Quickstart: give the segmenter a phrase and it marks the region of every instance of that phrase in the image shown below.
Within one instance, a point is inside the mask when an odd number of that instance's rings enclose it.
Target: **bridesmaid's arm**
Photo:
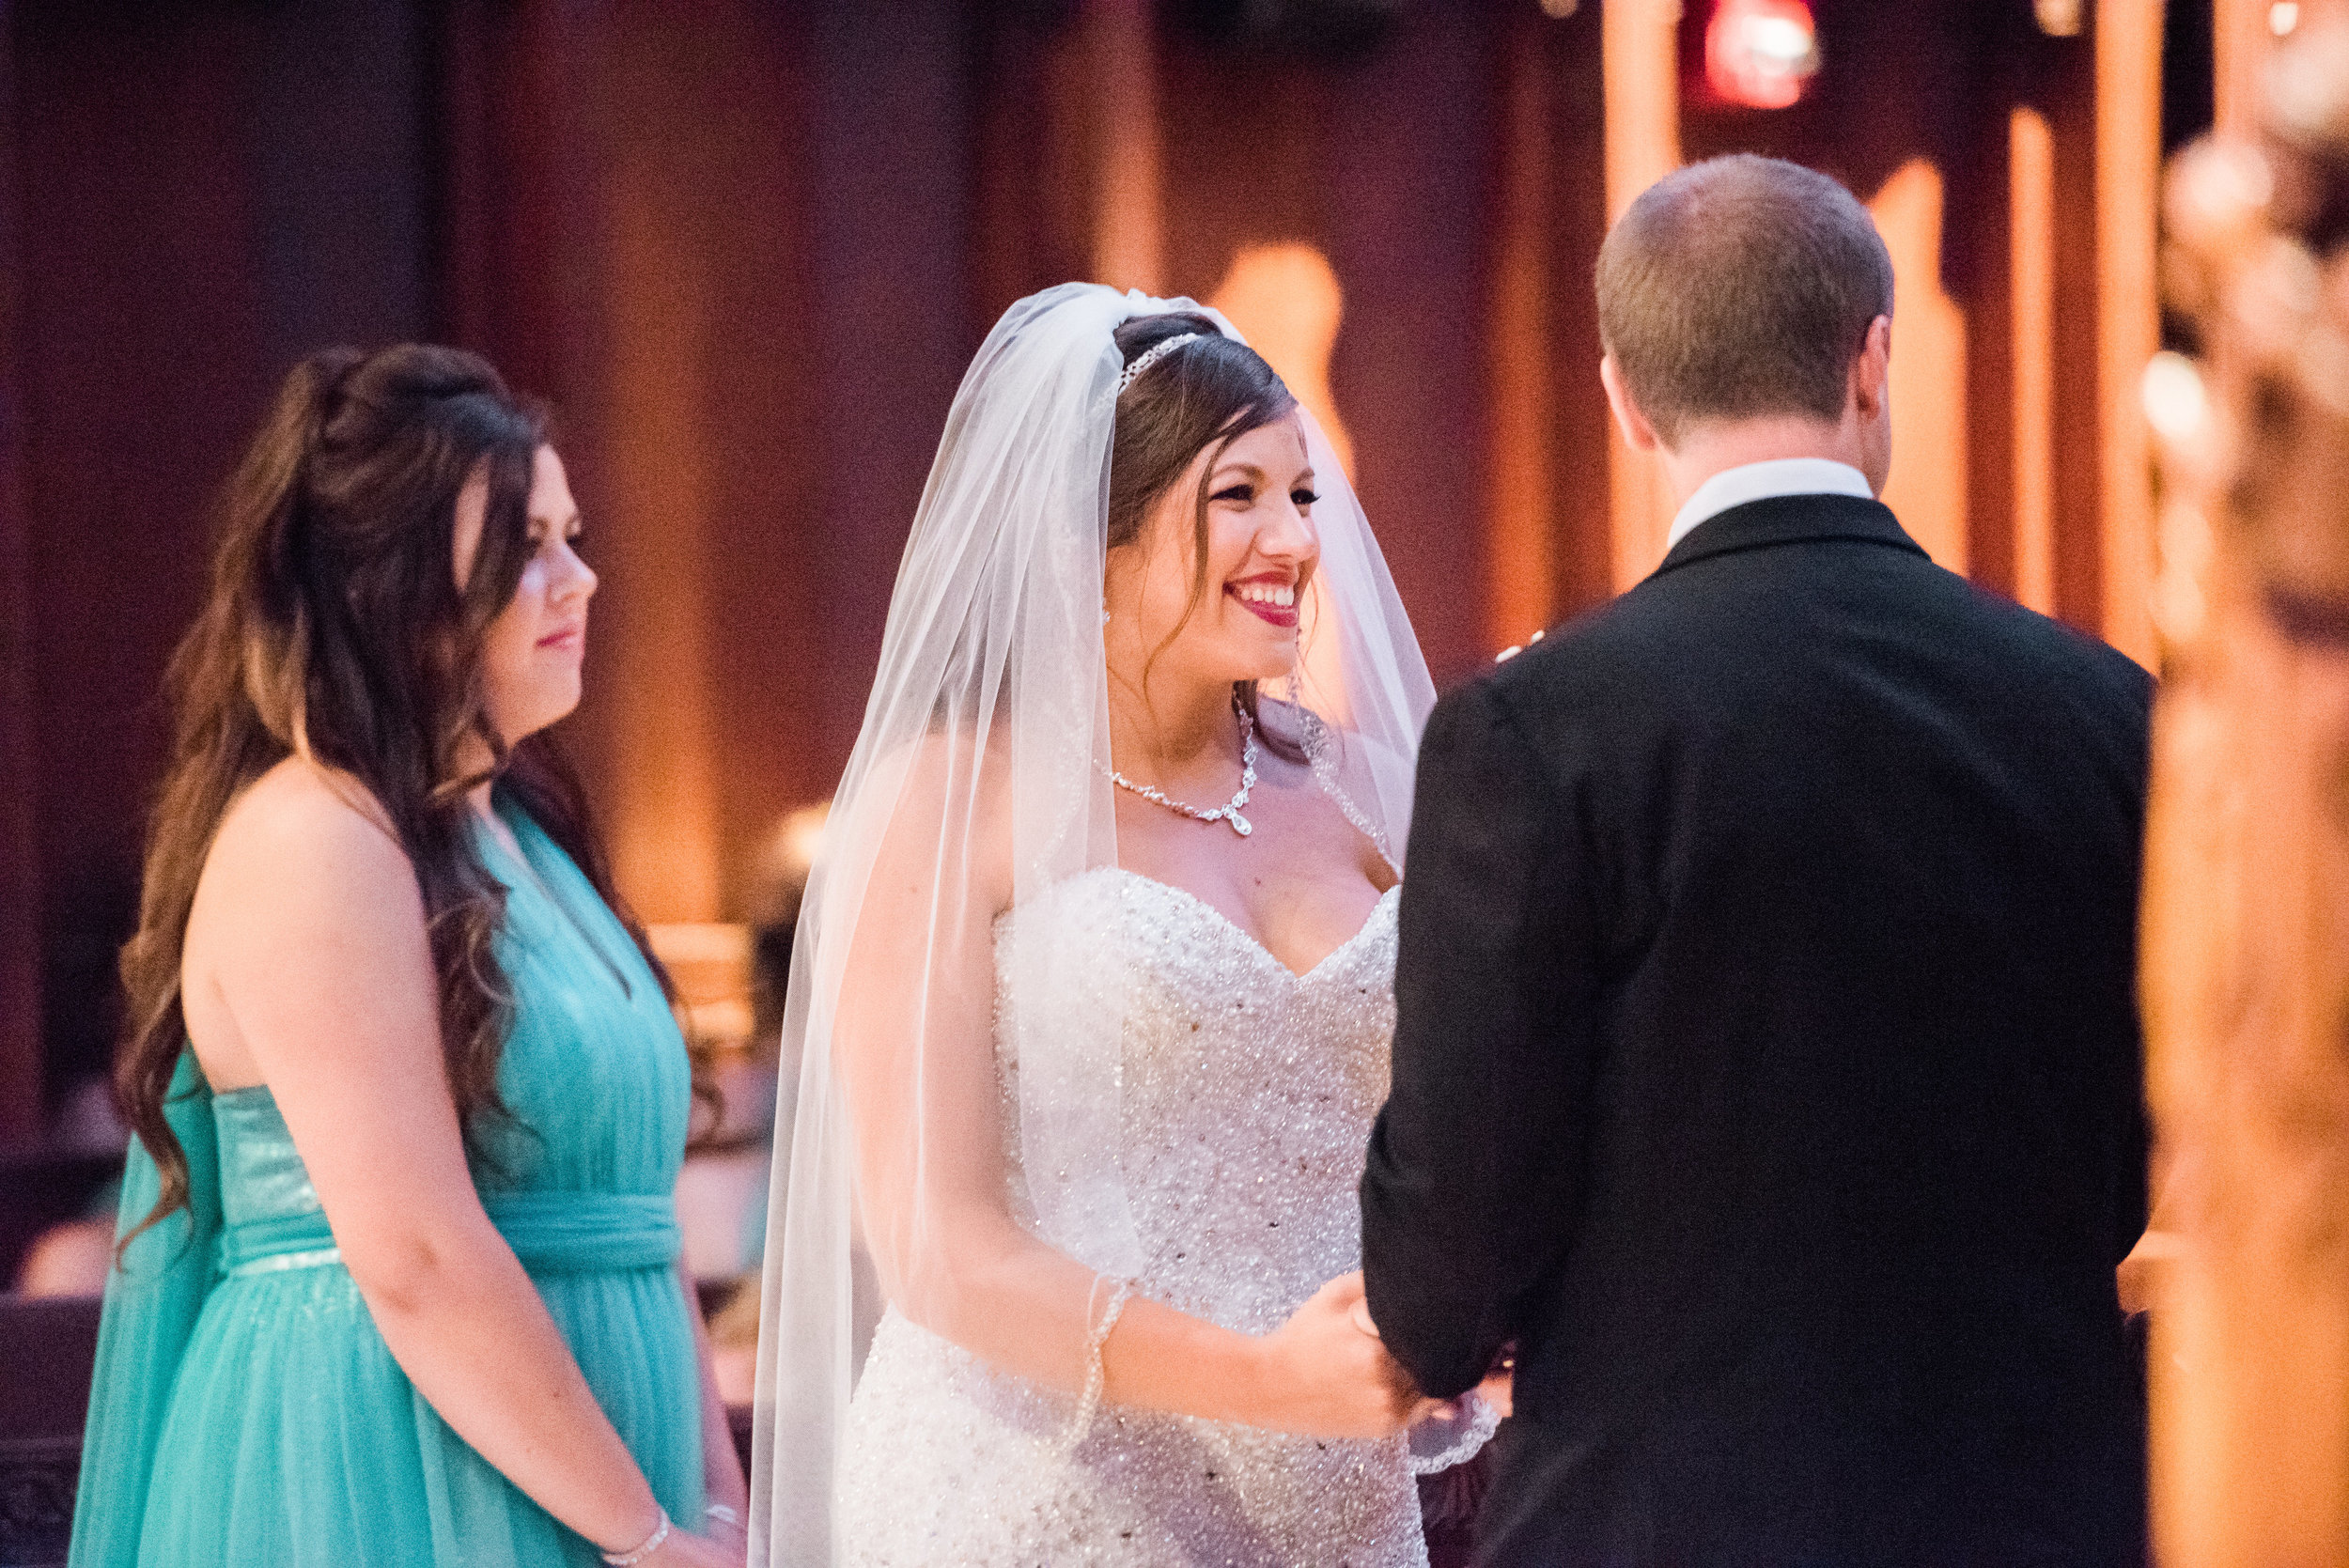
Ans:
[[[272,1091],[350,1271],[394,1358],[418,1390],[459,1436],[558,1520],[605,1550],[629,1550],[652,1534],[660,1511],[646,1480],[596,1400],[531,1281],[484,1212],[470,1173],[443,1061],[435,977],[415,875],[396,843],[314,771],[296,766],[266,775],[229,814],[216,839],[191,917],[192,955],[183,975],[191,1015],[207,1020],[213,1039],[194,1042],[217,1089],[230,1087],[248,1064]],[[712,1545],[682,1537],[662,1562],[716,1561]]]

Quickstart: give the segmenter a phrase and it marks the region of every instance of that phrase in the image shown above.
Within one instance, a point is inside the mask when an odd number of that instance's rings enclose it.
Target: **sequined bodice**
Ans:
[[[1039,1231],[1019,1157],[1020,1048],[1041,1015],[1055,1052],[1114,1052],[1116,1169],[1142,1249],[1141,1296],[1242,1332],[1270,1331],[1331,1278],[1360,1267],[1358,1188],[1370,1126],[1388,1088],[1398,894],[1383,895],[1360,931],[1304,975],[1294,973],[1212,906],[1169,885],[1112,866],[1072,877],[1007,913],[996,926],[997,1055],[1011,1208]],[[997,1369],[892,1312],[884,1314],[854,1397],[838,1498],[845,1560],[855,1568],[906,1568],[949,1561],[982,1568],[1092,1563],[1112,1568],[1426,1568],[1415,1489],[1403,1439],[1322,1439],[1109,1405],[1072,1448],[1075,1396]]]
[[[1397,892],[1381,897],[1359,933],[1299,976],[1220,911],[1188,892],[1111,866],[1070,879],[1006,916],[998,930],[999,1017],[1015,1001],[1022,946],[1042,943],[1078,956],[1054,973],[1067,996],[1052,1003],[1072,1027],[1095,1026],[1119,1032],[1123,1178],[1146,1256],[1141,1288],[1153,1298],[1240,1331],[1268,1332],[1330,1278],[1360,1266],[1358,1186],[1369,1126],[1388,1090]],[[1019,1064],[1010,1030],[997,1032],[1006,1118],[1016,1114]],[[1016,1135],[1007,1120],[1005,1144],[1014,1153],[1013,1203],[1028,1216]]]

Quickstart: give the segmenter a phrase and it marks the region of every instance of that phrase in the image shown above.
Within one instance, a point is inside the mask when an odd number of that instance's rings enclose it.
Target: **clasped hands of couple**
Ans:
[[[1430,1399],[1420,1390],[1410,1374],[1388,1351],[1368,1307],[1362,1273],[1358,1270],[1332,1279],[1266,1339],[1266,1350],[1273,1356],[1319,1372],[1297,1380],[1301,1389],[1318,1390],[1295,1413],[1295,1429],[1335,1437],[1386,1436],[1427,1420],[1456,1420],[1462,1413],[1460,1401]],[[1473,1392],[1501,1418],[1512,1414],[1514,1358],[1506,1355]]]

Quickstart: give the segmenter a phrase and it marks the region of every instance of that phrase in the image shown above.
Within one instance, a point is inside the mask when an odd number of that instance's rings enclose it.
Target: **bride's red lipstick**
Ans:
[[[1246,609],[1272,626],[1285,629],[1295,629],[1299,624],[1299,611],[1294,602],[1288,606],[1282,606],[1260,600],[1252,600],[1242,596],[1241,590],[1253,584],[1295,588],[1296,584],[1284,575],[1267,574],[1262,576],[1226,583],[1224,591]]]

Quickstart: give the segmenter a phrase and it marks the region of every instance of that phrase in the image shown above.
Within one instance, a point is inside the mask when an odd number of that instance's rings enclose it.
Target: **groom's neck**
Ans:
[[[1843,463],[1866,474],[1870,470],[1865,443],[1852,420],[1836,423],[1797,415],[1769,415],[1742,420],[1704,422],[1684,429],[1678,445],[1658,452],[1676,507],[1684,504],[1705,482],[1720,473],[1752,463],[1789,458],[1814,458]]]

